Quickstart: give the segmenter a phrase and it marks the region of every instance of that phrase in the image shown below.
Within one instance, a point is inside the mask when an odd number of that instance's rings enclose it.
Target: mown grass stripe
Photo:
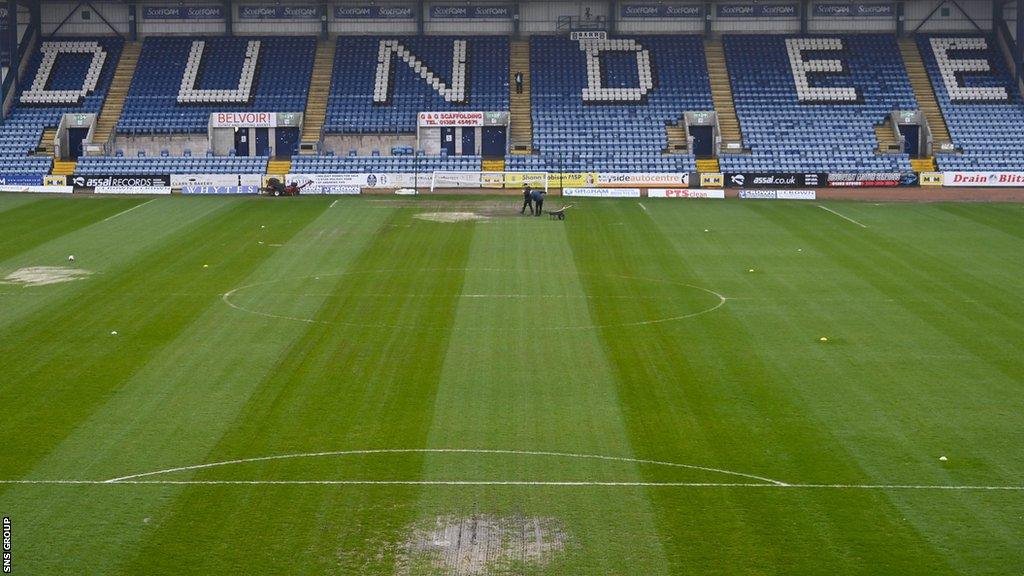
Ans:
[[[0,422],[0,437],[33,437],[33,442],[18,443],[0,453],[0,472],[9,477],[21,477],[66,436],[112,392],[193,321],[209,305],[220,305],[216,293],[243,278],[270,253],[257,247],[253,234],[268,207],[255,202],[239,202],[226,212],[202,222],[135,260],[123,274],[98,275],[90,279],[73,306],[47,307],[0,332],[0,348],[9,351],[5,363],[10,376],[0,383],[0,394],[11,413]],[[297,230],[324,207],[308,204],[275,207],[286,237]],[[188,277],[191,290],[211,296],[177,296],[165,290]],[[119,294],[151,294],[150,298],[128,304]],[[214,268],[204,270],[202,266],[208,263]]]
[[[829,471],[833,478],[866,478],[855,462],[843,457],[843,445],[820,423],[792,422],[788,415],[799,411],[789,388],[799,385],[765,359],[764,339],[727,305],[717,313],[675,323],[602,331],[602,341],[616,373],[632,442],[642,457],[704,463],[766,475],[788,482],[803,482],[809,475],[801,471],[805,459]],[[661,536],[674,572],[683,572],[697,566],[708,573],[750,573],[767,566],[786,565],[795,572],[805,572],[825,563],[838,572],[859,566],[856,548],[865,544],[834,519],[838,512],[857,524],[881,526],[891,540],[916,551],[927,548],[919,534],[900,525],[897,511],[892,507],[879,517],[877,505],[886,508],[884,495],[862,497],[874,503],[871,513],[838,507],[830,496],[810,493],[800,495],[731,493],[706,499],[701,495],[683,500],[649,490],[652,507],[659,512]],[[609,261],[622,261],[635,274],[659,274],[701,285],[717,283],[702,271],[706,259],[689,250],[681,235],[668,234],[682,222],[719,219],[716,205],[709,205],[707,215],[696,205],[685,207],[664,206],[673,216],[671,229],[660,225],[664,213],[639,214],[632,207],[615,206],[600,215],[599,221],[569,229],[578,267],[585,271],[598,271]],[[907,570],[926,564],[944,570],[942,562],[913,552],[886,559]],[[592,312],[597,318],[619,318],[631,312],[628,303],[613,308],[593,299]],[[588,293],[597,294],[607,290],[595,274],[582,276]],[[691,226],[694,243],[714,241],[701,239],[703,224]],[[715,563],[723,546],[731,550],[729,564]],[[793,543],[785,549],[771,545],[779,537]],[[645,470],[645,480],[660,478],[661,471]],[[837,219],[835,225],[863,232]],[[764,234],[769,238],[779,231],[768,229]],[[756,238],[757,245],[764,245],[765,238]]]
[[[47,197],[33,194],[9,193],[0,193],[0,212],[4,212],[21,206],[42,200]]]
[[[981,225],[987,228],[1010,236],[1018,240],[1024,240],[1024,209],[1018,205],[978,205],[944,204],[937,207],[941,210],[949,214],[972,223]]]
[[[615,381],[594,328],[565,331],[551,330],[559,326],[592,326],[586,296],[576,271],[563,222],[525,218],[503,219],[479,227],[473,241],[463,293],[480,297],[461,300],[436,402],[429,446],[438,448],[485,447],[496,449],[498,454],[436,452],[427,459],[427,478],[472,478],[478,480],[528,480],[570,478],[615,481],[638,480],[640,463],[588,458],[529,458],[529,451],[565,451],[575,453],[633,454],[616,395]],[[594,494],[583,495],[539,484],[533,490],[511,489],[515,484],[466,486],[460,499],[445,491],[425,491],[418,508],[420,525],[430,525],[437,518],[471,518],[476,516],[553,518],[571,534],[574,546],[544,558],[548,573],[640,573],[654,575],[670,573],[659,543],[655,538],[617,539],[621,533],[652,534],[655,530],[655,516],[642,492],[628,491],[595,505]],[[522,298],[488,298],[493,294],[518,295]]]
[[[302,326],[265,322],[261,317],[240,315],[220,303],[212,303],[200,316],[148,361],[31,471],[28,477],[109,476],[181,462],[202,462],[230,426],[260,382],[302,334]],[[26,573],[120,573],[133,558],[145,535],[167,514],[175,497],[185,488],[171,485],[150,493],[73,493],[57,498],[22,487],[12,489],[0,502],[6,514],[34,519],[19,528],[20,569]],[[322,270],[343,269],[373,237],[388,213],[352,204],[344,211],[324,211],[290,239],[277,225],[278,206],[267,204],[266,218],[257,226],[258,238],[285,244],[282,248],[265,248],[269,255],[243,282],[312,274]],[[53,525],[73,525],[89,538],[70,538],[63,541],[59,553],[50,545]],[[193,278],[184,274],[178,283],[188,286]],[[326,203],[322,198],[296,200]],[[286,210],[281,217],[292,218]]]
[[[217,217],[217,213],[227,209],[232,203],[224,198],[214,202],[183,202],[178,199],[162,199],[154,210],[136,214],[117,223],[96,223],[50,240],[3,262],[0,266],[5,270],[42,266],[68,266],[67,257],[70,253],[76,255],[74,267],[91,273],[88,281],[76,281],[37,287],[10,285],[0,286],[5,305],[0,310],[0,330],[25,321],[48,307],[70,309],[74,307],[75,299],[88,290],[96,278],[128,272],[132,263],[159,248],[168,239],[183,233],[205,220]],[[100,198],[87,201],[104,202],[117,198]]]
[[[959,251],[945,239],[960,231],[947,227],[944,234],[932,234],[933,218],[916,227],[904,210],[886,210],[887,220],[870,238],[859,238],[840,229],[824,229],[806,221],[799,210],[782,211],[764,206],[761,213],[791,232],[794,240],[821,253],[827,268],[806,273],[842,287],[853,302],[806,306],[822,324],[829,325],[840,349],[806,351],[817,364],[804,367],[790,361],[783,369],[791,373],[836,383],[825,390],[806,391],[803,412],[818,413],[843,435],[847,450],[877,482],[998,483],[1017,476],[999,473],[1009,463],[989,439],[990,432],[1017,428],[998,416],[1005,401],[995,391],[1011,383],[983,363],[962,354],[964,349],[930,326],[932,314],[918,315],[916,309],[944,307],[943,315],[955,315],[966,295],[947,290],[953,285],[920,276],[919,265],[929,269],[927,253]],[[909,523],[950,566],[967,565],[964,559],[974,553],[934,540],[934,524],[951,525],[952,511],[926,506],[907,507],[905,498],[889,498],[902,518],[925,517],[929,519]],[[938,454],[971,452],[972,466],[938,467]],[[956,415],[980,409],[994,418],[977,427]],[[875,294],[889,296],[886,304],[857,307],[859,297]],[[952,276],[964,272],[949,259],[940,268]],[[796,327],[808,321],[791,309],[786,321]],[[977,339],[979,329],[965,325],[957,329]],[[889,257],[905,252],[916,255],[902,262]],[[974,524],[986,524],[988,514],[971,519]],[[945,425],[949,417],[959,421],[955,428]],[[980,395],[972,388],[979,386],[992,391]],[[905,464],[894,469],[892,463],[896,458]],[[911,215],[920,211],[916,206],[906,208]],[[834,405],[846,406],[847,410],[835,411]],[[929,415],[907,419],[907,414]]]
[[[3,232],[0,236],[0,266],[7,260],[48,241],[103,220],[113,215],[141,204],[141,200],[134,198],[117,198],[94,201],[77,199],[45,198],[0,212],[0,228]]]
[[[421,223],[410,218],[415,209],[403,209],[395,214],[344,275],[320,278],[316,289],[328,293],[315,316],[327,323],[305,325],[302,336],[289,344],[288,352],[260,383],[247,406],[209,456],[209,460],[287,452],[384,446],[425,446],[435,396],[474,225]],[[200,572],[216,572],[226,565],[240,572],[256,572],[272,564],[291,573],[387,573],[390,569],[403,526],[408,522],[421,486],[369,486],[364,490],[311,493],[300,486],[228,486],[211,496],[208,489],[193,487],[177,498],[163,525],[143,544],[128,571],[163,574],[184,561]],[[303,463],[266,461],[239,470],[211,469],[195,474],[202,479],[231,478],[245,472],[268,478],[303,476],[332,477],[342,476],[352,463],[328,459]],[[412,478],[421,477],[423,456],[362,463],[360,472],[371,475],[386,472]],[[288,544],[250,539],[250,526],[264,521],[271,512],[276,524],[293,528]],[[368,295],[384,290],[412,293],[416,290],[449,296],[435,299],[397,297],[386,301]],[[396,329],[348,326],[355,321],[371,323],[375,318],[382,324],[401,322],[412,327]],[[295,539],[302,541],[303,555],[284,555]],[[218,547],[218,555],[212,557],[199,542]],[[176,537],[183,529],[191,533],[190,543]],[[383,275],[375,270],[399,270]]]

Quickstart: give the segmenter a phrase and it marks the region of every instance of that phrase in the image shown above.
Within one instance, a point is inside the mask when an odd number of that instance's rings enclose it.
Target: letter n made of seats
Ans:
[[[97,89],[104,64],[107,58],[107,53],[99,43],[94,41],[48,41],[42,43],[39,49],[41,56],[40,66],[29,88],[22,93],[20,101],[25,104],[62,105],[76,105],[81,103],[83,99]],[[53,90],[49,88],[52,73],[58,58],[62,54],[92,54],[92,60],[80,87],[73,90]]]
[[[201,89],[196,86],[198,81],[205,50],[205,41],[196,41],[192,43],[188,59],[179,90],[177,102],[183,104],[226,103],[244,104],[249,102],[251,98],[258,65],[261,46],[261,41],[253,40],[247,43],[245,59],[240,70],[237,88],[229,90],[221,89]]]
[[[452,76],[450,84],[446,83],[413,53],[401,43],[396,40],[382,40],[379,45],[373,100],[375,104],[384,104],[390,101],[392,86],[391,63],[397,56],[447,102],[455,104],[467,103],[467,80],[466,76],[467,66],[467,41],[458,39],[453,42],[452,59]]]

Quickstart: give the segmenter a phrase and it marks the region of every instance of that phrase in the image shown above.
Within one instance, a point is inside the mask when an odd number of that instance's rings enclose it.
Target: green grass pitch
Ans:
[[[649,200],[576,201],[566,222],[517,216],[515,198],[451,199],[58,198],[0,195],[0,342],[0,515],[10,518],[10,564],[15,575],[383,575],[430,574],[623,575],[1020,575],[1024,566],[1024,205],[902,204]],[[423,213],[452,211],[491,213],[489,219],[451,223],[423,220]],[[84,275],[54,284],[69,269]]]

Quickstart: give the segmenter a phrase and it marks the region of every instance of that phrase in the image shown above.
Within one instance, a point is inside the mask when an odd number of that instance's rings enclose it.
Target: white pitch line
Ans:
[[[333,208],[339,201],[340,200],[336,199],[330,204],[329,208]]]
[[[638,202],[638,205],[643,209],[645,213],[648,213],[648,210],[644,204],[640,202]]]
[[[692,482],[537,481],[438,480],[124,480],[113,482],[106,480],[0,480],[0,485],[144,485],[219,486],[242,485],[317,485],[340,486],[500,486],[523,487],[609,487],[700,488],[810,490],[880,490],[957,491],[989,491],[1024,492],[1024,486],[949,485],[889,484],[782,484],[760,483]]]
[[[702,316],[716,311],[727,303],[727,297],[708,288],[686,283],[627,275],[601,275],[610,277],[688,287],[714,296],[720,300],[715,306],[692,313],[669,317],[625,323],[613,324],[539,327],[534,330],[563,331],[623,327],[644,326],[672,322]],[[305,276],[271,280],[240,286],[223,294],[221,299],[228,306],[238,311],[264,317],[312,324],[331,325],[340,325],[380,329],[417,329],[416,325],[374,324],[336,321],[332,322],[274,314],[251,309],[234,303],[231,299],[238,293],[245,290],[281,282],[288,279],[297,280],[307,279],[315,276]],[[516,270],[493,268],[435,268],[418,270],[398,269],[364,270],[341,272],[328,272],[317,275],[316,279],[327,276],[345,276],[363,274],[374,274],[400,272],[520,272]],[[460,331],[478,331],[472,328],[465,328]],[[552,273],[566,274],[566,271],[552,271]],[[578,272],[573,274],[595,274]],[[478,329],[486,332],[491,329]]]
[[[111,220],[134,210],[141,207],[153,202],[158,199],[154,198],[150,200],[141,204],[139,204],[116,214],[108,217],[102,221],[105,222]]]
[[[818,204],[818,207],[831,213],[860,227],[865,228],[869,227],[855,220],[837,212],[823,205]]]
[[[436,453],[535,456],[542,456],[606,461],[680,468],[703,471],[744,478],[777,485],[786,485],[785,482],[761,476],[728,470],[703,466],[662,461],[600,455],[542,451],[486,449],[426,448],[424,449],[373,449],[284,454],[231,460],[172,468],[124,476],[107,480],[108,483],[118,483],[124,481],[176,472],[189,471],[247,463],[306,458],[390,454],[432,454]]]

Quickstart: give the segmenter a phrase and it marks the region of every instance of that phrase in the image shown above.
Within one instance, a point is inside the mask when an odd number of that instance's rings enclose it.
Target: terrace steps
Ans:
[[[510,98],[510,141],[512,154],[532,154],[532,106],[530,60],[530,51],[529,40],[513,40],[511,44],[509,76]],[[523,90],[522,94],[517,93],[515,83],[515,74],[520,71],[523,75]]]
[[[141,42],[126,42],[123,49],[102,108],[96,122],[96,125],[92,142],[97,145],[104,146],[108,144],[114,135],[114,131],[122,113],[129,89],[136,70],[142,47]]]
[[[939,150],[943,149],[943,144],[951,144],[950,134],[932,85],[931,80],[925,67],[916,41],[912,39],[900,39],[899,47],[911,85],[920,109],[927,121],[932,134],[934,149]]]
[[[728,150],[739,152],[742,148],[742,136],[739,122],[736,112],[724,50],[723,42],[719,39],[705,41],[705,53],[710,82],[713,104],[717,114],[722,143],[722,151]],[[738,147],[729,147],[728,144],[738,144]]]
[[[331,41],[320,41],[317,45],[313,69],[311,77],[303,119],[303,124],[301,138],[302,142],[319,142],[326,119],[328,99],[332,79],[335,51],[335,43]]]

